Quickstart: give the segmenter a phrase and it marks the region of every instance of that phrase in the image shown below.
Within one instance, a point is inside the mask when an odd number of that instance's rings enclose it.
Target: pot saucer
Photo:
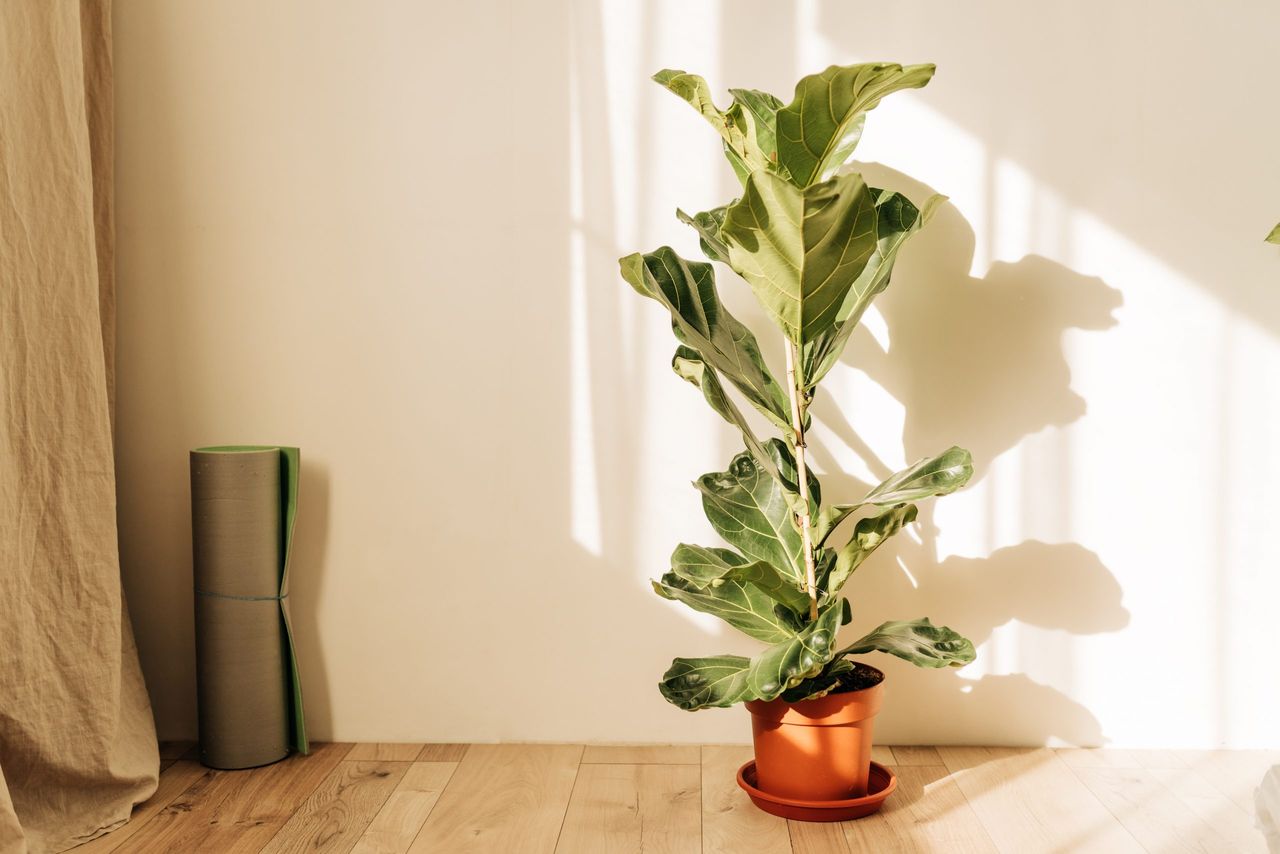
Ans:
[[[870,772],[867,797],[830,801],[806,801],[775,796],[757,788],[756,763],[752,760],[744,764],[737,773],[737,781],[740,787],[745,790],[755,805],[765,812],[788,819],[816,822],[830,822],[852,820],[877,812],[896,787],[897,779],[892,770],[874,761],[870,762]]]

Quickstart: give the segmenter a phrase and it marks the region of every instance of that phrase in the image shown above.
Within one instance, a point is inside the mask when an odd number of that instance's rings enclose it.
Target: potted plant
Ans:
[[[845,583],[881,543],[916,519],[915,501],[960,489],[973,474],[969,453],[954,447],[907,467],[852,503],[826,503],[806,453],[810,403],[872,299],[887,287],[898,252],[945,198],[936,195],[920,208],[898,193],[868,186],[859,174],[844,169],[861,135],[866,112],[892,91],[925,86],[935,67],[873,63],[831,68],[800,80],[790,105],[762,91],[735,89],[727,111],[715,106],[705,79],[682,71],[662,70],[653,79],[692,105],[719,133],[726,156],[743,187],[741,198],[710,211],[676,216],[696,230],[708,260],[726,265],[744,279],[780,332],[786,370],[781,383],[768,366],[753,332],[727,311],[716,293],[714,264],[682,259],[670,246],[620,259],[622,276],[636,291],[669,309],[677,344],[672,364],[677,375],[699,388],[709,405],[740,432],[745,447],[722,472],[706,473],[695,482],[711,526],[732,548],[678,545],[668,572],[652,584],[659,595],[721,619],[768,647],[751,658],[735,655],[675,659],[658,686],[666,700],[689,711],[745,703],[753,718],[755,760],[739,772],[739,781],[763,809],[792,817],[834,821],[874,811],[893,788],[892,774],[870,762],[872,723],[880,704],[884,673],[849,657],[880,650],[924,667],[962,666],[975,658],[972,642],[926,618],[888,621],[855,642],[840,647],[836,631],[851,620],[851,604],[840,595]],[[761,439],[737,399],[744,400],[779,437]]]

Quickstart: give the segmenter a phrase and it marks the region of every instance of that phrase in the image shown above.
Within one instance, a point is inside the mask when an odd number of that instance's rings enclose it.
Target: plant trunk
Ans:
[[[788,340],[786,350],[786,364],[799,492],[802,506],[799,516],[806,576],[806,587],[810,600],[809,620],[816,620],[818,612],[814,547],[812,542],[809,487],[807,480],[806,451],[802,409],[800,404],[802,393],[802,378],[799,371],[799,356],[795,343]]]

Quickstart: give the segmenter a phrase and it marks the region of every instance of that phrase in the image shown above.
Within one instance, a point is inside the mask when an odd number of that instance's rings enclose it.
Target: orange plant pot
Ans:
[[[869,688],[793,703],[778,699],[771,701],[749,701],[745,704],[752,717],[755,758],[756,786],[765,793],[783,798],[804,801],[839,801],[868,796],[874,718],[880,709],[883,693],[883,673],[880,682]]]

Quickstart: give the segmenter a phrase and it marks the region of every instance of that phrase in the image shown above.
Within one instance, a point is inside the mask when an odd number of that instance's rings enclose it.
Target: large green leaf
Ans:
[[[1280,224],[1278,224],[1269,234],[1265,241],[1275,244],[1280,244]]]
[[[854,571],[883,543],[917,518],[917,507],[911,503],[887,509],[877,514],[860,519],[855,525],[853,534],[849,542],[836,552],[835,561],[827,573],[819,578],[819,585],[824,592],[824,601],[837,594]]]
[[[819,615],[818,620],[808,624],[801,633],[788,640],[774,645],[750,659],[740,656],[725,655],[694,659],[675,658],[659,684],[660,691],[669,702],[685,710],[728,706],[751,699],[772,700],[786,690],[820,673],[833,656],[835,636],[842,609],[841,603],[834,603]]]
[[[772,439],[766,443],[766,450],[772,457],[788,489],[768,475],[749,452],[735,455],[726,471],[704,474],[694,484],[702,492],[704,511],[716,532],[750,559],[763,560],[797,581],[805,577],[801,535],[793,521],[793,498],[798,486],[795,462],[788,448],[780,440]],[[820,487],[810,471],[811,509],[820,504]]]
[[[713,268],[707,263],[686,261],[665,245],[652,253],[630,255],[620,259],[621,275],[637,292],[662,304],[670,311],[677,340],[697,351],[706,361],[743,393],[747,400],[782,429],[790,427],[789,406],[786,394],[765,365],[754,335],[722,305],[716,292]]]
[[[675,658],[659,684],[659,690],[667,701],[684,710],[693,711],[710,707],[727,707],[752,698],[748,684],[748,671],[752,660],[742,656],[720,655],[700,658]]]
[[[859,654],[876,651],[889,653],[921,667],[939,668],[947,666],[962,666],[974,660],[976,654],[972,642],[945,626],[934,626],[927,617],[911,621],[886,621],[872,632],[840,651],[838,655]]]
[[[872,505],[885,507],[952,493],[965,486],[973,474],[972,459],[968,451],[954,446],[936,456],[923,459],[892,475],[872,490],[859,502],[852,504],[837,504],[824,508],[818,513],[815,524],[815,540],[819,545],[823,544],[834,530],[846,517],[863,506]]]
[[[720,578],[732,568],[749,564],[750,560],[729,549],[692,545],[681,543],[675,548],[670,559],[671,571],[691,585],[698,587],[705,586]]]
[[[752,92],[745,102],[742,94],[751,90],[737,90],[734,94],[734,105],[727,111],[722,111],[715,105],[708,84],[701,76],[679,70],[667,69],[655,74],[652,79],[693,106],[712,126],[722,138],[726,155],[739,179],[745,182],[751,172],[769,167],[775,162],[774,141],[774,127],[768,112],[770,106],[781,102],[765,93]],[[760,147],[763,140],[770,148],[766,151]],[[771,106],[775,114],[778,106]]]
[[[875,199],[859,175],[844,175],[801,191],[783,178],[768,171],[756,171],[749,178],[742,198],[729,207],[720,231],[732,267],[747,280],[762,305],[789,338],[799,346],[833,329],[844,300],[875,251],[877,243]]]
[[[652,582],[655,592],[665,598],[682,602],[695,610],[716,616],[754,639],[773,644],[795,637],[798,617],[777,612],[775,601],[761,589],[748,582],[727,576],[703,587],[695,587],[672,572],[667,572],[661,580]]]
[[[755,561],[731,569],[723,575],[721,581],[735,581],[750,585],[759,590],[776,603],[783,606],[795,615],[807,614],[810,604],[808,594],[788,578],[783,576],[776,568],[764,561]],[[713,582],[712,587],[718,582]]]
[[[777,162],[776,117],[783,104],[781,100],[769,93],[747,89],[730,89],[734,104],[730,111],[731,117],[747,136],[754,140],[756,149],[771,170],[784,172]],[[744,182],[747,177],[740,174]],[[744,161],[744,166],[752,165]]]
[[[876,296],[887,288],[899,251],[908,239],[928,222],[947,197],[934,194],[920,210],[904,196],[895,192],[873,189],[876,200],[877,226],[877,242],[876,249],[860,276],[853,283],[837,316],[835,327],[815,337],[802,352],[806,390],[815,386],[836,363],[848,339],[859,323],[861,318]]]
[[[862,502],[881,506],[895,504],[952,493],[967,484],[973,473],[972,458],[967,450],[954,446],[934,457],[922,459],[887,479],[866,495]]]
[[[698,75],[675,69],[665,69],[653,74],[652,79],[691,105],[723,136],[727,125],[726,114],[715,105],[709,86],[704,78]]]
[[[691,348],[680,345],[673,358],[672,367],[676,374],[700,389],[709,405],[727,421],[738,429],[748,450],[756,461],[775,479],[781,478],[775,463],[753,432],[742,413],[726,393],[715,370],[706,364],[699,353]]]
[[[819,74],[803,77],[797,85],[793,101],[776,113],[778,165],[787,171],[797,186],[804,187],[830,178],[850,157],[860,138],[863,114],[875,107],[884,96],[903,89],[919,88],[927,84],[934,72],[933,64],[909,66],[885,63],[868,63],[850,66],[831,66]]]
[[[826,663],[832,659],[842,611],[842,602],[833,602],[821,611],[815,621],[807,624],[804,630],[789,642],[776,644],[753,658],[748,675],[750,690],[760,699],[770,700],[807,678],[817,675]]]
[[[808,594],[764,561],[750,561],[732,550],[680,544],[671,555],[671,569],[654,587],[659,595],[684,602],[697,610],[716,615],[753,637],[768,642],[775,642],[793,634],[803,626],[802,615],[809,610]]]

